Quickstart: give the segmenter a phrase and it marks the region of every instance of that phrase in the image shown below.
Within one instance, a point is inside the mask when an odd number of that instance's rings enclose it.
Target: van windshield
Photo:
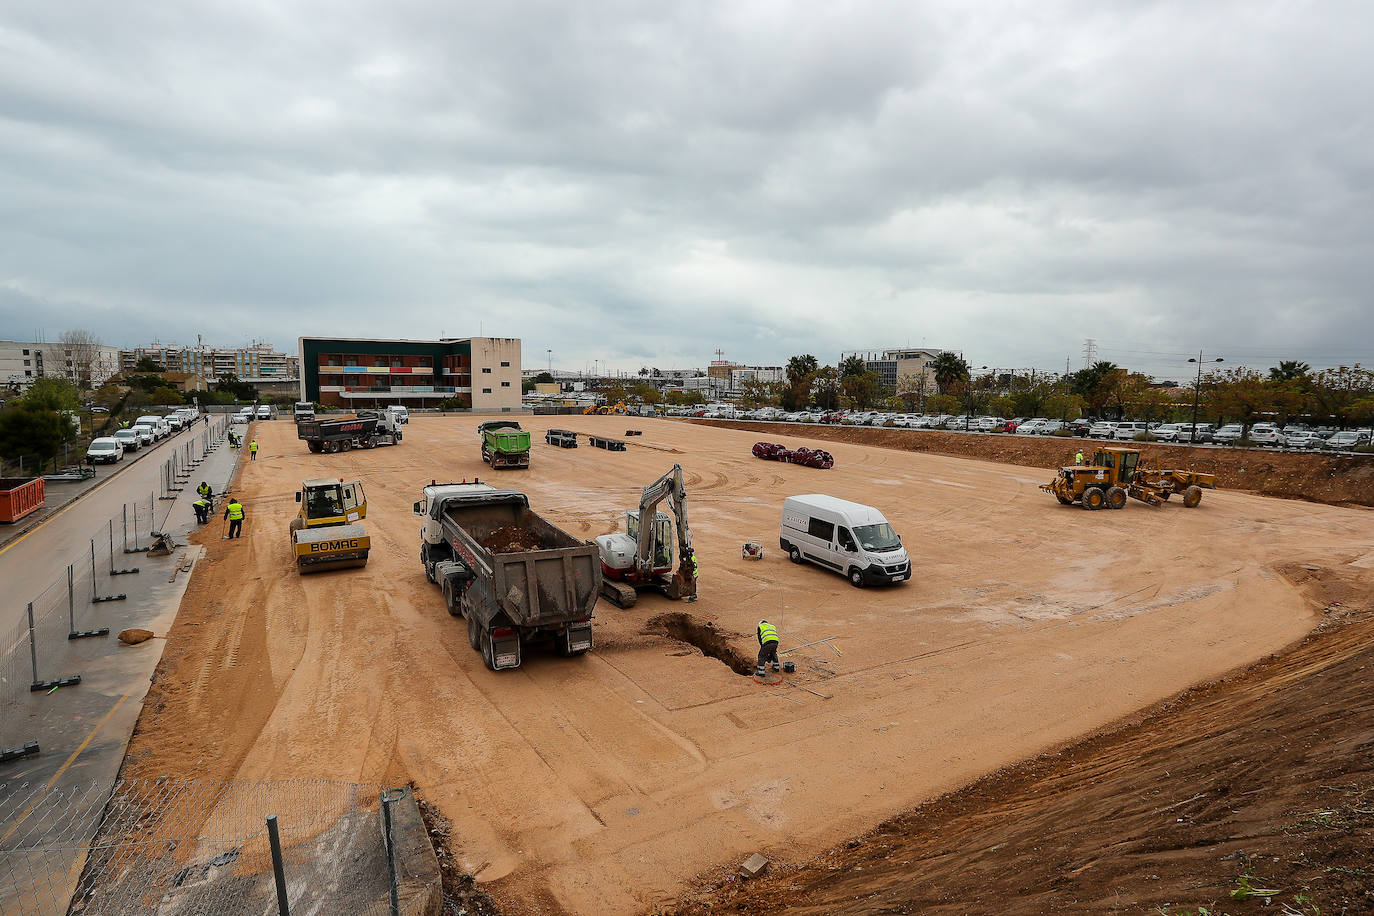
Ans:
[[[900,547],[900,540],[895,532],[887,522],[875,525],[859,526],[854,528],[854,533],[864,550],[876,552],[882,552],[894,550]]]

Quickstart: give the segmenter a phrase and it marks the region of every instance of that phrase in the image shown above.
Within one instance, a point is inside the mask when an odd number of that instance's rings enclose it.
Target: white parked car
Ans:
[[[184,425],[184,421],[181,415],[173,413],[165,416],[163,420],[173,432],[180,431]]]
[[[1097,421],[1091,426],[1088,432],[1088,436],[1094,438],[1113,438],[1116,423],[1111,421]]]
[[[145,415],[137,418],[134,425],[143,424],[149,426],[153,432],[154,439],[159,440],[171,434],[171,429],[163,418],[151,415]]]
[[[1279,447],[1284,447],[1288,443],[1285,436],[1276,426],[1260,424],[1252,428],[1249,435],[1250,440],[1258,444]]]
[[[1344,430],[1335,433],[1325,441],[1324,448],[1328,450],[1350,450],[1357,446],[1370,444],[1371,439],[1370,430]]]
[[[1310,430],[1295,430],[1291,432],[1285,432],[1286,445],[1291,448],[1311,449],[1323,447],[1325,441],[1314,431]]]
[[[1178,441],[1181,424],[1173,423],[1166,423],[1158,426],[1151,430],[1152,433],[1159,441],[1172,442]]]
[[[1213,439],[1216,443],[1229,445],[1233,444],[1241,438],[1243,432],[1242,427],[1238,424],[1228,424],[1217,430],[1213,435]]]
[[[124,451],[138,451],[142,443],[140,433],[134,429],[130,428],[117,430],[113,438],[119,443]]]
[[[156,432],[154,427],[143,423],[139,423],[130,428],[139,436],[139,442],[141,446],[146,445],[151,446],[156,440]]]
[[[1038,435],[1050,435],[1063,429],[1064,425],[1063,421],[1054,419],[1044,421],[1037,431]]]
[[[1125,421],[1116,424],[1113,430],[1112,439],[1129,441],[1134,440],[1137,435],[1148,432],[1148,424],[1144,422],[1134,421]]]
[[[270,407],[266,405],[262,405],[257,408],[256,415],[256,420],[270,420],[272,416],[272,411]]]
[[[114,437],[99,437],[91,441],[86,454],[87,460],[93,465],[97,463],[113,463],[122,460],[124,452],[122,444]]]
[[[1022,436],[1028,436],[1037,434],[1048,421],[1042,418],[1027,420],[1016,427],[1015,435]]]

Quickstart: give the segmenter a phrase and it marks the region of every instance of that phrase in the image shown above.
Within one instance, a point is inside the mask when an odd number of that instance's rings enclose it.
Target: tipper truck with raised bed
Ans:
[[[603,581],[597,546],[568,534],[532,511],[525,493],[467,481],[426,486],[412,510],[423,519],[420,558],[430,581],[439,585],[449,614],[466,617],[470,646],[481,653],[487,667],[496,670],[520,667],[524,645],[549,642],[560,655],[579,656],[593,647],[592,616]]]
[[[531,438],[529,432],[522,429],[517,421],[488,421],[479,425],[477,431],[482,443],[481,448],[482,460],[491,465],[492,469],[509,468],[528,468],[530,463]]]
[[[402,439],[402,432],[391,417],[361,410],[357,416],[320,420],[313,415],[298,417],[297,424],[298,438],[306,442],[312,453],[348,451],[355,448],[369,449],[381,445],[398,445]]]

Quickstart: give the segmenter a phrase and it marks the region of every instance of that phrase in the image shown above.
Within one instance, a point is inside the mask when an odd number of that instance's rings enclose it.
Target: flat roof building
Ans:
[[[511,410],[521,408],[521,339],[484,337],[432,340],[300,337],[299,341],[300,399],[330,406],[371,407],[397,403],[415,407],[435,406],[446,400],[467,400],[474,410]]]

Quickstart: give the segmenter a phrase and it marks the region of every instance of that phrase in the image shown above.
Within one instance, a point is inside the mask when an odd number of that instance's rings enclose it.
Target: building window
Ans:
[[[492,393],[492,389],[490,388],[483,388],[482,391],[483,394],[490,394]]]
[[[507,388],[511,387],[511,383],[508,381],[504,381],[501,383],[501,387],[506,388]]]
[[[24,373],[26,377],[32,377],[32,370],[25,370],[25,373]]]
[[[501,367],[510,367],[511,364],[510,361],[501,361],[500,364]]]
[[[484,374],[490,374],[493,370],[489,367],[483,367],[480,371]]]
[[[31,360],[27,359],[26,358],[23,362],[23,366],[27,367],[31,365]],[[25,351],[26,354],[29,351]]]
[[[30,350],[28,349],[24,349],[23,351],[23,355],[25,356],[29,356],[30,354]]]

